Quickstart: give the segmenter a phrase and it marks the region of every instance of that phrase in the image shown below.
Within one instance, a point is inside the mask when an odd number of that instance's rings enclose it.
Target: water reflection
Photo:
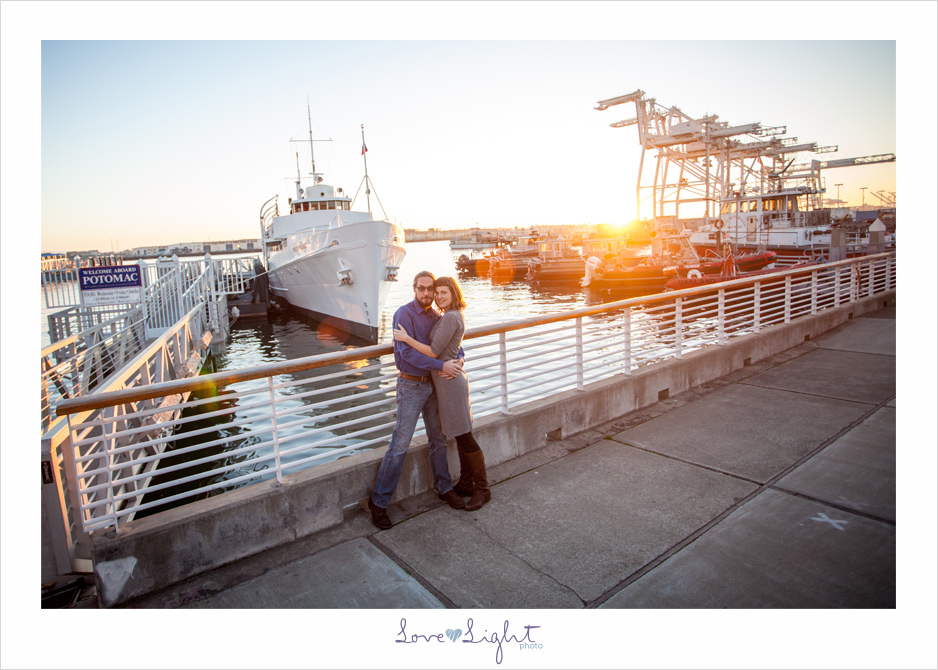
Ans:
[[[393,427],[395,405],[393,356],[280,375],[273,379],[274,393],[278,400],[276,429],[281,452],[302,446],[302,453],[282,456],[285,465],[307,458],[313,453],[331,454],[338,448],[362,446],[366,450],[385,443]],[[170,445],[153,482],[157,484],[191,476],[194,481],[148,495],[144,502],[157,501],[185,490],[245,478],[201,497],[272,477],[273,434],[267,378],[234,384],[201,395],[212,402],[186,409],[185,418],[193,420],[180,428],[178,438]],[[268,319],[242,319],[234,323],[225,354],[215,358],[216,370],[231,370],[363,347],[369,343],[289,310],[272,311]],[[531,316],[556,313],[636,296],[620,290],[584,289],[574,285],[533,285],[520,281],[493,283],[488,277],[467,277],[460,280],[468,304],[465,314],[468,328],[495,324]],[[419,270],[428,269],[437,276],[458,276],[447,242],[408,244],[408,254],[401,268],[400,281],[392,287],[382,317],[384,327],[381,342],[391,343],[390,325],[395,309],[413,299],[412,278]],[[190,446],[218,441],[194,455],[174,453]],[[182,465],[195,458],[205,462],[163,475],[167,468]],[[208,474],[212,470],[228,466],[232,469],[222,474]],[[229,408],[234,415],[205,416]],[[351,425],[356,419],[364,420],[362,424]],[[196,499],[191,497],[170,507]]]

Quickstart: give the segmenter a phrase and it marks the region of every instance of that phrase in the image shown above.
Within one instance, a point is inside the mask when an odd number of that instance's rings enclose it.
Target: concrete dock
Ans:
[[[134,608],[392,608],[581,609],[642,608],[896,608],[896,327],[894,306],[852,320],[825,335],[705,385],[489,470],[493,500],[476,513],[451,509],[429,494],[388,509],[394,527],[380,532],[361,508],[347,507],[344,523],[333,529],[229,565],[127,604]]]

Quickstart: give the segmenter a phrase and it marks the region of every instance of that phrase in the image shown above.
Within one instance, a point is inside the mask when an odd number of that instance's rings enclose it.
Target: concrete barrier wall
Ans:
[[[117,534],[112,530],[93,534],[95,577],[101,606],[114,606],[248,556],[342,523],[344,507],[368,497],[385,450],[375,449],[285,477],[282,486],[275,481],[250,486],[150,517],[122,524]],[[894,303],[895,290],[813,316],[801,317],[791,323],[764,328],[760,333],[731,338],[724,345],[712,346],[687,354],[681,359],[652,364],[624,375],[590,384],[582,391],[566,391],[546,400],[533,402],[506,415],[487,416],[475,422],[473,429],[491,467],[545,447],[549,436],[564,439],[705,383],[821,335],[850,319]],[[432,483],[425,437],[412,443],[393,502],[427,492]],[[454,444],[450,444],[450,467],[459,468]]]

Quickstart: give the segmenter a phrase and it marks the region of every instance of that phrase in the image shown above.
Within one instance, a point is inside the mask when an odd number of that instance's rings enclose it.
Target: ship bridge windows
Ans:
[[[341,201],[330,200],[332,201],[298,202],[293,204],[293,213],[308,211],[329,210],[350,210],[350,202],[346,201]]]

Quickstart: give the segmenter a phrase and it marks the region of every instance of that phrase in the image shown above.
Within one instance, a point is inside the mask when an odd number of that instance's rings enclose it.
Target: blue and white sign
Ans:
[[[81,292],[82,306],[87,307],[138,303],[142,301],[142,277],[140,265],[123,265],[86,268],[79,269],[79,284]]]

